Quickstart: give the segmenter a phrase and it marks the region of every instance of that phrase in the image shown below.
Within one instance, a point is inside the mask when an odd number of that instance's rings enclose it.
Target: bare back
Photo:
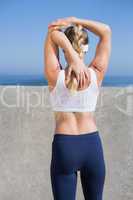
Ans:
[[[97,129],[95,121],[95,117],[93,112],[54,112],[55,114],[55,122],[56,126],[55,131],[57,133],[75,134],[81,134],[87,132],[92,132],[97,130]],[[90,83],[86,77],[85,81],[85,85],[84,88],[79,88],[76,90],[81,91],[85,89],[89,86]],[[100,87],[101,82],[101,78],[99,81],[98,77],[99,77],[97,74],[97,83]],[[68,66],[65,70],[65,77],[67,74]],[[90,77],[90,72],[88,69],[88,73]],[[67,88],[67,84],[65,82],[65,84]],[[50,90],[51,92],[54,88],[53,86],[52,90]],[[55,82],[55,84],[54,87],[56,84]]]

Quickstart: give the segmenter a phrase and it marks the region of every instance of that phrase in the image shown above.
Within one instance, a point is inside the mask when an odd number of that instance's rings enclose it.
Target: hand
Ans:
[[[78,83],[80,88],[84,87],[85,85],[85,78],[87,78],[90,82],[90,77],[88,71],[88,66],[87,68],[81,60],[81,63],[79,63],[79,60],[77,64],[75,63],[69,65],[67,74],[66,78],[66,82],[69,82],[72,70],[73,72],[74,70]]]
[[[77,18],[75,17],[66,17],[68,18],[57,19],[57,20],[52,22],[52,23],[49,24],[48,28],[50,28],[52,26],[58,26],[63,27],[68,26],[72,24],[75,24],[77,22]]]

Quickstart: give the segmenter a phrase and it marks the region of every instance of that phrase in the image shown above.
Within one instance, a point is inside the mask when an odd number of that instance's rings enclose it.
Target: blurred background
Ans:
[[[133,18],[133,14],[132,10],[133,4],[132,0],[122,1],[119,0],[115,1],[96,0],[72,1],[52,1],[44,0],[34,1],[28,0],[30,1],[7,0],[3,1],[1,0],[0,3],[0,84],[15,84],[17,83],[29,85],[47,85],[47,80],[45,80],[44,69],[44,57],[43,53],[44,42],[47,31],[48,24],[56,19],[71,16],[77,16],[75,17],[100,21],[109,24],[112,29],[112,52],[108,69],[102,85],[114,86],[132,84],[133,82],[133,58],[130,53],[133,52],[133,28],[132,24]],[[90,40],[90,46],[89,51],[86,55],[85,61],[88,65],[95,53],[95,49],[98,39],[96,36],[89,32]],[[64,56],[60,49],[60,62],[65,66]]]

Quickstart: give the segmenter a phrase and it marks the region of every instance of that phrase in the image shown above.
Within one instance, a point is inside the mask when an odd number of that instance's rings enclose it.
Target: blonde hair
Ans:
[[[76,52],[78,53],[80,58],[84,55],[84,51],[83,50],[82,45],[87,45],[89,41],[88,34],[86,30],[86,29],[83,28],[82,25],[75,25],[73,26],[69,26],[64,32],[67,37],[71,43]],[[67,86],[71,93],[71,94],[75,94],[77,90],[78,86],[78,82],[76,78],[75,74],[72,70],[70,80],[69,79],[68,84]]]

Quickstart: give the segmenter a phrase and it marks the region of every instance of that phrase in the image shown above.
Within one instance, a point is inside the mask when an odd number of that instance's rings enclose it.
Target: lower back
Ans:
[[[95,119],[93,113],[94,112],[55,112],[55,121],[56,125],[55,132],[69,134],[81,134],[87,132],[91,132],[97,130]]]

